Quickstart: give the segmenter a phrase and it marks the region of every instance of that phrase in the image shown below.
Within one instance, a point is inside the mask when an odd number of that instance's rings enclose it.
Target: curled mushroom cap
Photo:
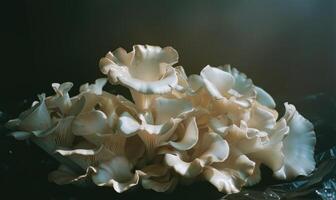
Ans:
[[[240,72],[235,68],[234,68],[229,65],[225,65],[222,67],[218,67],[221,69],[229,73],[233,76],[235,80],[235,85],[234,83],[233,90],[234,90],[232,94],[238,94],[235,92],[238,92],[239,96],[252,97],[256,97],[256,100],[261,104],[270,108],[275,108],[276,104],[272,97],[263,89],[259,87],[254,85],[251,79],[248,78],[245,74]]]
[[[91,139],[100,134],[111,134],[116,132],[117,125],[118,119],[124,112],[128,112],[134,114],[136,113],[135,106],[133,103],[121,96],[117,95],[113,95],[109,93],[102,91],[102,88],[106,82],[106,79],[97,79],[95,83],[90,85],[86,84],[81,87],[81,90],[82,108],[79,114],[75,118],[72,124],[72,130],[75,135],[82,136],[90,136],[90,140]]]
[[[234,77],[229,73],[222,70],[218,68],[212,67],[208,65],[201,72],[201,76],[208,91],[211,95],[217,99],[221,99],[224,98],[226,92],[228,92],[233,86],[235,82]]]
[[[22,140],[27,139],[32,135],[39,136],[37,137],[47,135],[54,130],[55,127],[52,125],[52,121],[48,110],[45,101],[45,94],[40,94],[42,95],[38,95],[39,101],[34,104],[31,108],[21,113],[17,119],[9,120],[6,124],[7,127],[11,129],[17,130],[10,134],[13,136],[17,139]]]
[[[61,114],[65,115],[68,111],[70,108],[72,103],[70,97],[68,93],[73,86],[73,83],[69,82],[66,82],[61,84],[57,83],[53,83],[52,86],[56,94],[53,96],[47,98],[46,100],[46,104],[49,109],[54,110],[61,112]]]
[[[175,71],[172,65],[178,62],[178,55],[175,49],[168,47],[163,48],[156,46],[144,45],[135,45],[132,52],[127,53],[124,49],[120,48],[113,52],[109,52],[105,57],[100,60],[100,67],[102,72],[108,76],[111,83],[119,83],[138,92],[146,94],[163,94],[171,91],[171,90],[177,83],[177,79]]]
[[[111,186],[115,189],[114,190],[120,193],[138,184],[139,178],[139,176],[137,172],[134,174],[131,172],[132,166],[130,162],[124,157],[120,156],[112,158],[110,161],[100,164],[98,168],[96,173],[92,177],[93,182],[99,186]]]
[[[283,118],[285,119],[288,125],[289,129],[288,135],[284,138],[283,142],[284,164],[282,168],[278,171],[274,173],[276,177],[282,179],[290,179],[300,175],[307,175],[311,173],[315,168],[314,151],[314,147],[316,142],[316,138],[314,130],[313,124],[299,114],[295,107],[291,104],[285,103],[286,112]],[[299,160],[301,162],[296,162]]]
[[[232,75],[234,79],[234,83],[231,90],[229,91],[231,94],[232,95],[240,97],[242,97],[242,96],[246,98],[253,97],[257,94],[255,94],[254,86],[252,80],[247,77],[244,73],[240,72],[235,68],[234,68],[229,65],[219,66],[218,68]]]
[[[193,150],[190,152],[178,151],[174,150],[165,154],[165,161],[167,165],[173,168],[176,172],[184,177],[192,178],[197,176],[202,172],[204,167],[212,164],[213,163],[224,162],[222,161],[226,160],[229,154],[229,147],[227,142],[215,133],[211,132],[207,132],[200,134],[199,139]]]
[[[88,84],[90,83],[83,84],[80,88],[80,92],[90,92],[94,93],[98,95],[101,95],[103,92],[103,88],[107,81],[107,79],[105,78],[99,78],[101,79],[97,79],[94,84]]]
[[[189,102],[182,99],[172,99],[168,98],[158,97],[153,101],[151,105],[151,109],[146,112],[138,114],[138,120],[129,114],[125,112],[119,119],[118,127],[120,132],[125,135],[130,136],[137,134],[143,141],[147,148],[147,154],[152,156],[157,147],[159,147],[168,143],[177,146],[183,148],[182,145],[187,145],[188,142],[193,143],[193,138],[187,138],[179,143],[173,142],[169,143],[169,141],[180,123],[190,115],[193,111],[192,105]],[[188,132],[188,137],[195,137],[196,133],[192,133]]]
[[[239,192],[242,186],[246,184],[248,177],[253,174],[255,163],[249,159],[246,155],[242,154],[238,149],[232,148],[230,150],[230,155],[224,162],[216,163],[210,166],[206,167],[203,173],[204,178],[216,187],[220,192],[224,192],[230,194]]]

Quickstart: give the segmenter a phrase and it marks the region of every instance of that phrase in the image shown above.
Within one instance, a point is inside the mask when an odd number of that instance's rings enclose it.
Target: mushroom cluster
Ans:
[[[171,47],[165,47],[136,45],[130,53],[121,48],[109,53],[99,61],[100,71],[108,77],[97,79],[95,83],[81,85],[78,96],[70,97],[68,92],[73,86],[71,82],[51,84],[56,94],[48,97],[43,94],[39,95],[39,101],[34,102],[30,109],[20,114],[18,118],[8,122],[6,126],[13,130],[12,135],[17,139],[30,139],[41,145],[52,154],[56,154],[64,159],[59,168],[49,174],[49,179],[58,184],[92,182],[99,186],[108,186],[119,192],[123,192],[136,185],[159,192],[172,191],[178,183],[187,184],[200,180],[208,181],[223,193],[238,193],[243,186],[252,186],[261,180],[260,164],[270,167],[277,179],[289,179],[302,175],[307,175],[315,169],[314,150],[316,139],[312,124],[295,110],[293,105],[285,103],[286,113],[280,119],[275,108],[275,102],[269,94],[261,88],[256,86],[246,75],[228,65],[217,67],[207,66],[197,75],[187,76],[182,66],[174,66],[178,61],[178,52]],[[125,86],[130,90],[133,101],[104,91],[103,86],[108,82]],[[84,173],[79,173],[73,166],[80,168]]]

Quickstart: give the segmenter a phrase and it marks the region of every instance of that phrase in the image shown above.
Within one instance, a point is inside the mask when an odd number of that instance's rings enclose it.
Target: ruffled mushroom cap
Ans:
[[[36,131],[48,129],[51,125],[51,120],[48,109],[47,108],[45,102],[45,94],[40,94],[42,95],[38,95],[39,101],[39,102],[34,105],[29,109],[28,110],[21,113],[17,119],[11,120],[7,122],[6,126],[9,128],[14,129],[18,129],[22,131]]]
[[[221,67],[218,68],[220,69],[231,74],[233,76],[234,80],[234,84],[229,92],[233,95],[239,97],[250,98],[254,98],[256,95],[256,91],[254,90],[254,86],[252,80],[248,78],[245,74],[240,72],[235,68],[233,68],[229,65],[225,65]]]
[[[72,105],[72,103],[70,97],[68,93],[73,86],[73,83],[69,82],[66,82],[61,84],[57,83],[53,83],[52,86],[55,92],[55,95],[50,97],[46,98],[46,104],[49,110],[53,110],[54,112],[58,112],[59,114],[64,116],[65,115],[67,114]]]
[[[105,85],[107,81],[107,79],[105,78],[99,78],[101,79],[97,79],[94,84],[91,84],[87,83],[83,84],[80,88],[80,92],[82,93],[86,92],[93,93],[98,95],[102,95],[103,93],[103,88]]]
[[[276,111],[266,108],[274,108],[275,104],[272,98],[265,91],[258,87],[254,86],[251,80],[247,78],[247,76],[234,68],[232,68],[228,65],[218,68],[207,66],[202,70],[201,75],[203,79],[205,85],[208,92],[214,99],[212,109],[219,114],[223,114],[228,116],[235,124],[239,124],[240,120],[248,121],[251,117],[251,123],[255,120],[251,115],[257,114],[262,115],[261,111],[265,114],[267,112],[274,115],[273,125],[277,117]],[[261,107],[265,107],[261,110]]]
[[[35,103],[31,108],[21,113],[17,119],[10,120],[6,123],[6,127],[15,131],[10,134],[19,140],[23,140],[28,138],[32,135],[39,136],[43,136],[47,134],[54,128],[52,125],[52,121],[49,112],[45,103],[45,94],[40,94],[42,95],[38,95],[39,101],[40,102]]]
[[[308,176],[315,168],[316,164],[314,158],[314,147],[316,143],[316,138],[314,130],[313,124],[310,122],[297,112],[295,106],[290,104],[285,103],[286,112],[283,118],[287,123],[289,127],[289,131],[288,135],[284,138],[283,142],[284,164],[280,170],[275,172],[275,177],[282,179],[291,179],[300,175]]]
[[[283,144],[282,142],[284,138],[288,133],[289,129],[287,125],[285,120],[281,120],[270,130],[268,130],[266,137],[262,137],[255,142],[253,140],[249,141],[242,141],[239,145],[248,145],[252,146],[250,142],[253,142],[255,146],[251,148],[240,148],[244,154],[245,154],[252,160],[257,163],[263,163],[275,172],[282,167],[284,163]],[[266,133],[261,131],[258,135],[260,136],[260,133]]]
[[[207,90],[206,90],[203,78],[201,76],[194,74],[187,77],[182,67],[177,68],[178,76],[181,83],[178,85],[180,89],[179,93],[183,93],[183,95],[177,95],[179,99],[180,98],[184,98],[190,101],[195,108],[199,110],[202,109],[209,109],[211,98],[208,94]]]
[[[133,173],[131,171],[133,167],[132,165],[128,160],[128,159],[122,156],[118,156],[113,158],[109,161],[105,163],[100,164],[95,175],[92,176],[92,178],[93,182],[99,186],[112,186],[116,192],[120,193],[138,184],[139,180],[139,175],[137,172]]]
[[[146,94],[163,94],[169,92],[177,83],[177,78],[174,70],[171,66],[178,62],[178,55],[175,49],[168,47],[163,48],[156,46],[144,45],[135,45],[132,52],[128,53],[121,47],[113,52],[109,52],[105,57],[100,60],[100,67],[102,72],[108,76],[111,83],[119,83],[136,91]]]
[[[198,142],[192,150],[186,152],[184,151],[178,151],[174,150],[171,152],[166,153],[164,159],[166,164],[171,167],[179,174],[183,177],[188,178],[193,178],[197,176],[202,172],[204,167],[212,164],[213,163],[222,162],[228,158],[229,152],[229,148],[228,143],[217,134],[212,132],[205,132],[201,134],[200,133]]]
[[[199,133],[197,125],[196,118],[194,117],[189,117],[181,123],[178,125],[180,125],[177,129],[175,133],[176,137],[177,137],[176,140],[172,139],[168,142],[166,143],[175,149],[181,151],[189,150],[190,149],[194,147],[198,141]]]
[[[118,128],[121,133],[130,136],[137,134],[143,141],[146,146],[147,154],[152,156],[156,148],[166,144],[172,136],[180,122],[188,117],[193,111],[192,105],[187,101],[180,99],[172,99],[160,97],[155,99],[152,103],[151,108],[152,109],[145,113],[139,113],[138,120],[133,117],[127,113],[123,113],[123,114],[119,119]],[[183,145],[176,143],[172,143],[172,145],[179,146],[181,147]],[[186,139],[186,142],[191,142],[189,141],[193,139]]]
[[[211,96],[212,96],[216,99],[223,99],[228,91],[234,87],[235,81],[234,77],[229,73],[222,70],[218,68],[212,67],[208,65],[201,71],[200,75],[203,79],[206,88]]]
[[[235,124],[239,126],[240,121],[249,121],[251,114],[251,105],[253,104],[241,104],[233,99],[222,98],[224,99],[216,100],[212,101],[212,105],[210,109],[210,113],[214,116],[224,116],[231,122],[229,123]]]
[[[278,113],[274,110],[262,105],[257,102],[255,102],[251,107],[250,111],[250,115],[248,120],[246,120],[247,124],[249,128],[253,128],[257,129],[261,131],[266,131],[272,129],[276,125],[276,121],[278,117]]]
[[[251,87],[250,83],[247,78],[236,70],[232,72],[230,68],[228,68],[228,72],[216,67],[212,67],[208,65],[202,70],[200,74],[203,79],[205,87],[210,95],[212,96],[215,101],[219,102],[223,102],[229,101],[238,105],[242,107],[249,107],[253,98],[253,89],[248,87]],[[244,91],[248,89],[246,89],[243,87],[246,87],[250,90]],[[241,92],[242,94],[238,93]]]
[[[263,89],[259,87],[255,86],[255,89],[257,93],[257,97],[256,97],[258,102],[265,106],[269,107],[270,108],[275,108],[276,106],[276,104],[272,97]]]
[[[127,138],[119,134],[113,134],[104,136],[105,139],[98,149],[86,142],[79,144],[73,149],[58,149],[56,152],[64,156],[66,156],[84,169],[91,170],[92,178],[93,182],[99,186],[111,186],[118,192],[122,192],[136,185],[139,180],[139,172],[133,173],[134,165],[140,157],[142,157],[144,150],[141,140],[137,139],[134,137]],[[76,181],[83,176],[88,177],[84,174],[72,179]]]
[[[235,95],[239,97],[243,96],[245,98],[256,98],[257,102],[258,102],[263,105],[270,108],[275,108],[276,105],[274,100],[273,99],[266,91],[259,87],[254,85],[251,79],[248,78],[245,74],[240,72],[235,68],[233,68],[229,65],[225,65],[225,66],[219,68],[229,73],[234,77],[235,81],[235,83],[232,89],[231,94]]]
[[[195,110],[194,114],[196,118],[197,123],[199,127],[207,127],[208,119],[210,115],[209,108],[210,110],[212,99],[205,88],[204,82],[202,77],[198,75],[194,74],[187,77],[182,66],[175,67],[177,73],[178,81],[178,85],[175,87],[171,96],[174,98],[183,99],[187,100],[191,103]]]
[[[102,92],[102,87],[105,83],[107,79],[98,79],[95,84],[91,85],[84,85],[81,87],[82,89],[81,97],[82,101],[82,108],[80,112],[76,117],[72,125],[72,130],[75,135],[79,136],[83,136],[95,143],[94,139],[99,139],[96,135],[105,134],[110,134],[115,133],[117,128],[118,118],[125,112],[131,113],[134,116],[137,112],[135,106],[133,103],[123,97],[118,95],[116,96],[106,92]]]
[[[176,87],[175,87],[173,91],[176,98],[187,98],[191,96],[195,96],[204,86],[204,84],[203,80],[201,76],[195,74],[191,75],[188,77],[185,72],[184,68],[181,66],[177,66],[176,68],[175,66],[176,75],[177,73],[178,83]]]
[[[221,135],[230,145],[238,150],[243,154],[248,156],[251,160],[265,164],[269,167],[274,171],[279,170],[283,164],[282,140],[288,132],[288,128],[284,120],[279,121],[274,127],[266,132],[251,128],[247,126],[246,122],[242,121],[239,127],[233,124],[229,126],[223,121],[216,119],[212,119],[211,129]]]
[[[127,53],[124,49],[120,48],[113,52],[109,52],[105,57],[100,60],[100,68],[103,74],[106,74],[112,84],[120,84],[125,86],[130,89],[134,100],[140,108],[145,108],[148,106],[147,97],[143,95],[163,94],[171,92],[178,82],[175,70],[172,66],[178,62],[178,54],[176,50],[171,47],[162,48],[157,46],[144,45],[135,45],[132,52]]]
[[[211,166],[207,166],[202,174],[206,180],[207,180],[216,187],[218,191],[223,192],[228,194],[235,193],[239,192],[242,186],[246,184],[248,178],[253,174],[255,163],[252,161],[245,155],[241,153],[237,150],[233,148],[230,148],[230,154],[228,158],[223,162],[219,163],[215,163]]]

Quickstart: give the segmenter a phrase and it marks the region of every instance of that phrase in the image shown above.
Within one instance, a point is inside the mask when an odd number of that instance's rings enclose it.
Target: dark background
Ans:
[[[197,73],[207,64],[215,66],[229,63],[248,75],[258,85],[264,88],[275,98],[280,110],[283,102],[288,101],[295,104],[300,111],[317,125],[322,125],[321,132],[335,133],[327,136],[330,141],[336,141],[335,132],[335,120],[336,68],[336,1],[320,0],[285,0],[279,1],[265,0],[253,1],[249,0],[229,1],[146,1],[40,0],[28,1],[9,0],[1,2],[0,13],[1,20],[0,89],[0,109],[3,120],[14,117],[29,105],[38,93],[45,92],[51,96],[51,83],[71,81],[75,84],[72,94],[76,94],[80,85],[86,82],[92,82],[97,78],[103,76],[98,69],[98,60],[108,52],[121,46],[130,51],[133,44],[148,44],[164,46],[172,46],[179,51],[179,64],[183,66],[188,74]],[[46,178],[49,171],[55,168],[56,163],[35,146],[1,136],[0,145],[0,172],[1,190],[18,191],[12,194],[24,194],[30,197],[45,199],[82,198],[80,189],[69,186],[64,189],[49,183]],[[221,197],[211,187],[205,186],[211,195],[202,193],[204,197]],[[328,148],[332,143],[318,143],[317,149]],[[104,194],[111,195],[105,190],[101,193],[83,193],[99,195]],[[192,196],[195,189],[189,188],[187,195]],[[153,197],[151,192],[144,192],[148,198]],[[204,186],[195,186],[196,190]]]

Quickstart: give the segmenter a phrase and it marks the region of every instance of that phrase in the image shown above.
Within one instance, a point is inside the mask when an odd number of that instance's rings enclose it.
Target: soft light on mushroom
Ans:
[[[307,176],[315,169],[314,150],[316,138],[312,123],[299,114],[293,105],[285,103],[286,114],[278,120],[275,101],[265,90],[253,84],[252,80],[242,73],[228,65],[217,67],[206,66],[200,73],[187,76],[182,66],[173,67],[178,61],[178,52],[171,47],[166,47],[135,45],[132,51],[128,52],[121,48],[107,54],[99,62],[100,70],[108,77],[98,79],[92,84],[87,83],[81,86],[78,95],[70,97],[69,92],[73,85],[69,82],[52,84],[55,94],[51,96],[39,95],[39,101],[34,102],[31,108],[21,113],[17,119],[8,121],[7,127],[13,130],[11,135],[20,140],[30,139],[50,154],[55,155],[61,163],[60,167],[49,175],[49,180],[59,184],[77,183],[81,185],[90,181],[98,186],[112,187],[116,192],[123,192],[137,185],[159,192],[171,191],[180,183],[188,183],[198,180],[206,180],[221,192],[228,193],[237,193],[245,186],[251,186],[261,181],[261,163],[274,171],[274,177],[280,179],[291,179],[301,175]],[[111,84],[120,84],[130,89],[134,101],[106,92],[103,88],[108,79]]]

